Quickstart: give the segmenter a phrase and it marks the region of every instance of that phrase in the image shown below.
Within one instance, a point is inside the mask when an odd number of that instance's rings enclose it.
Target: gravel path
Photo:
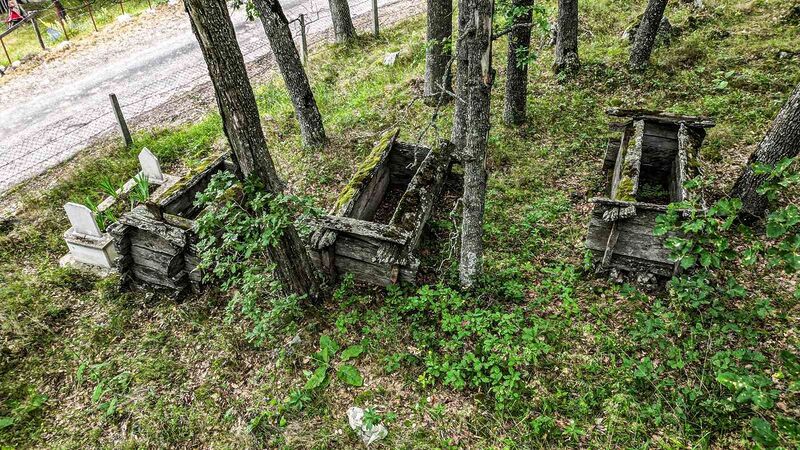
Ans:
[[[209,83],[206,67],[182,5],[160,6],[155,13],[144,12],[128,23],[115,24],[57,54],[48,54],[39,65],[0,79],[0,171],[0,193],[70,158],[85,148],[96,138],[113,130],[115,125],[108,98],[109,93],[116,94],[129,121],[153,125],[189,112],[193,95]],[[268,44],[260,21],[248,22],[242,11],[233,11],[232,16],[240,46],[252,77],[264,73],[271,65]],[[306,13],[309,46],[325,41],[330,33],[330,18],[326,0],[283,0],[283,8],[290,19]],[[382,25],[419,13],[425,4],[419,0],[378,0]],[[357,27],[364,30],[371,26],[371,6],[368,0],[351,0],[351,13],[356,19]]]

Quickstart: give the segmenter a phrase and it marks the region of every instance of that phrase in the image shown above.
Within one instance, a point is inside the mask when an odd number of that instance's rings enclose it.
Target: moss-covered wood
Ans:
[[[622,131],[622,138],[609,140],[618,147],[608,149],[603,164],[604,170],[611,170],[606,197],[592,198],[595,205],[586,240],[586,246],[598,257],[600,269],[616,268],[631,271],[644,271],[666,276],[673,274],[674,264],[663,245],[665,237],[654,237],[655,217],[667,210],[669,203],[686,200],[689,195],[683,184],[696,174],[698,152],[708,127],[713,126],[713,120],[705,117],[682,116],[654,111],[613,109],[608,111],[609,115],[628,118],[627,123],[612,123],[611,131]]]
[[[153,196],[147,204],[141,205],[121,216],[118,222],[108,229],[114,240],[119,257],[116,263],[123,285],[145,285],[152,289],[168,291],[178,296],[189,287],[196,291],[201,288],[201,275],[197,269],[199,259],[195,245],[197,240],[194,230],[195,220],[203,212],[194,205],[196,194],[205,190],[213,175],[221,171],[234,169],[228,155],[211,156],[193,170]]]
[[[401,281],[414,282],[419,264],[415,252],[425,226],[440,195],[449,170],[453,154],[452,145],[444,144],[434,150],[396,141],[398,130],[392,130],[385,134],[358,168],[334,207],[334,214],[322,217],[313,223],[317,228],[310,238],[312,257],[321,269],[333,275],[351,273],[359,281],[380,285],[385,285]],[[403,193],[397,201],[386,194],[390,186],[402,187]],[[392,211],[389,222],[380,223],[375,216],[377,211]]]

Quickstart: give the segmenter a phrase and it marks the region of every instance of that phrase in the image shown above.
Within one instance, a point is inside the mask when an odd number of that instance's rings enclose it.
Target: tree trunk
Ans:
[[[638,29],[636,35],[631,51],[629,64],[631,69],[636,71],[643,70],[647,67],[656,39],[658,30],[667,4],[667,0],[649,0]]]
[[[452,79],[449,67],[451,56],[451,46],[449,41],[452,37],[452,0],[428,0],[427,27],[426,69],[424,79],[424,97],[427,104],[434,105],[440,102],[449,100],[448,92],[452,90]]]
[[[238,45],[225,0],[185,0],[185,7],[190,19],[193,31],[197,39],[207,64],[223,123],[223,129],[233,151],[234,159],[241,177],[255,177],[263,183],[269,193],[282,193],[283,186],[278,176],[267,148],[254,95],[246,71],[244,60]],[[313,299],[320,295],[315,271],[306,250],[293,226],[289,226],[276,246],[269,248],[269,258],[276,266],[276,273],[286,293],[306,295]]]
[[[509,34],[509,46],[507,62],[504,113],[504,120],[506,124],[517,125],[525,122],[526,116],[526,107],[528,64],[526,59],[529,54],[531,35],[532,12],[533,0],[512,0],[512,8],[525,11],[514,18],[512,25],[516,27]]]
[[[486,163],[486,155],[490,122],[490,95],[494,74],[491,66],[492,44],[492,0],[471,0],[469,15],[475,18],[471,35],[466,39],[469,57],[467,85],[468,93],[467,124],[466,142],[463,159],[464,176],[463,213],[459,275],[462,288],[468,289],[472,287],[481,273],[483,257],[483,221],[487,180]]]
[[[335,43],[345,43],[353,39],[357,36],[352,20],[349,7],[348,0],[329,0],[329,4],[335,39]]]
[[[468,75],[468,56],[467,41],[463,37],[469,27],[469,0],[458,0],[458,39],[455,44],[456,46],[456,63],[455,90],[456,98],[454,107],[453,122],[451,136],[451,141],[455,145],[457,156],[460,159],[463,152],[466,140],[467,104],[467,94],[466,82]]]
[[[292,37],[288,22],[278,0],[253,0],[257,8],[272,50],[293,104],[300,127],[301,135],[305,144],[314,147],[323,147],[327,141],[321,116],[318,109],[307,77]]]
[[[764,217],[768,206],[767,199],[757,193],[757,189],[766,181],[767,175],[756,175],[751,166],[756,163],[773,166],[784,159],[795,157],[800,153],[800,85],[798,85],[775,119],[766,135],[749,159],[746,166],[732,188],[731,197],[737,197],[742,200],[743,208],[740,215],[744,220]]]
[[[580,63],[578,55],[578,0],[558,0],[558,28],[556,41],[555,60],[553,69],[556,74],[563,72],[571,72],[576,70],[580,67]]]

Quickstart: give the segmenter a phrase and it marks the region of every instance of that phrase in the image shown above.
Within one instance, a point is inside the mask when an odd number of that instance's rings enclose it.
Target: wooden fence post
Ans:
[[[1,44],[6,57],[8,59],[8,63],[10,67],[12,63],[12,62],[2,37],[0,37],[0,44]]]
[[[85,3],[87,9],[91,19],[93,26],[94,30],[97,32],[98,30],[94,16],[92,10],[91,5],[88,0],[86,0]]]
[[[34,29],[36,35],[40,45],[43,50],[47,49],[46,48],[39,29],[35,14],[30,19]]]
[[[109,96],[118,124],[119,128],[125,142],[126,147],[132,146],[132,140],[130,132],[124,117],[120,106],[117,98],[115,94],[111,93]]]
[[[307,66],[307,59],[308,55],[307,42],[305,20],[304,14],[300,14],[299,19],[301,38],[301,54],[304,67]]]
[[[374,36],[378,36],[379,34],[379,29],[378,6],[378,1],[376,0],[372,0],[373,23]]]
[[[63,32],[66,40],[69,40],[69,38],[65,25],[63,18],[58,14],[57,14]]]

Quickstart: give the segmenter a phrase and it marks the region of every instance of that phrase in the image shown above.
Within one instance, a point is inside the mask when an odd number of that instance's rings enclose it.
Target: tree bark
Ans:
[[[578,53],[578,0],[558,0],[558,28],[556,41],[555,60],[553,69],[556,74],[563,72],[571,72],[576,70],[580,67],[580,63]]]
[[[452,79],[449,67],[451,56],[451,45],[449,41],[452,37],[452,0],[427,0],[427,39],[428,45],[426,49],[426,67],[424,79],[424,97],[427,104],[434,105],[450,99],[448,92],[452,90]]]
[[[636,35],[631,51],[629,64],[631,69],[637,71],[643,70],[647,67],[656,39],[658,30],[667,4],[667,0],[649,0],[638,29]]]
[[[509,34],[509,46],[507,62],[504,113],[504,120],[506,124],[517,125],[525,122],[526,116],[527,83],[528,65],[526,58],[529,53],[529,49],[531,37],[532,12],[533,0],[512,0],[512,9],[523,9],[524,13],[515,17],[511,26],[515,27]]]
[[[288,21],[278,0],[253,0],[257,8],[272,50],[290,96],[300,127],[301,136],[306,145],[314,147],[323,147],[327,142],[323,122],[319,111],[305,71],[293,40]]]
[[[353,39],[357,36],[355,28],[352,21],[348,0],[329,0],[329,4],[331,15],[331,19],[333,27],[336,43],[345,43]]]
[[[467,39],[468,57],[468,77],[466,81],[468,92],[467,124],[466,143],[463,156],[464,178],[463,211],[459,275],[462,288],[467,289],[472,288],[482,271],[483,253],[483,221],[487,180],[486,163],[486,155],[490,122],[490,95],[494,74],[491,66],[492,44],[492,0],[470,0],[469,16],[474,18],[473,23],[474,28]]]
[[[223,123],[223,129],[232,149],[235,163],[242,178],[253,177],[261,181],[268,192],[276,194],[282,192],[283,188],[267,148],[255,99],[226,5],[225,0],[185,0],[185,7],[190,19],[191,25],[207,64]],[[307,295],[314,300],[319,294],[319,286],[316,278],[317,274],[312,265],[308,254],[293,226],[288,226],[278,244],[268,250],[270,260],[276,265],[276,274],[286,293]]]
[[[467,94],[466,82],[468,75],[468,57],[467,40],[463,38],[469,27],[469,0],[458,0],[458,39],[456,43],[456,63],[455,90],[456,98],[454,107],[453,122],[451,136],[451,142],[455,145],[456,149],[457,158],[460,159],[463,152],[466,141],[467,103]]]
[[[766,181],[767,176],[754,173],[752,166],[756,163],[774,166],[783,159],[795,157],[800,153],[800,85],[798,85],[774,120],[769,130],[755,151],[750,157],[746,166],[732,188],[731,197],[737,197],[742,200],[743,206],[740,215],[744,220],[764,217],[769,204],[766,199],[761,195],[757,193],[757,189]]]

